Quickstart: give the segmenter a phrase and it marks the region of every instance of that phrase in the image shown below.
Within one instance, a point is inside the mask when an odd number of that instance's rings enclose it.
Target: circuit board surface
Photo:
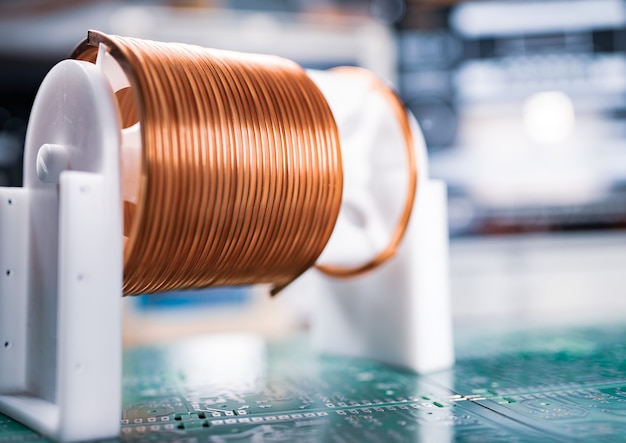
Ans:
[[[266,442],[407,442],[478,442],[585,441],[626,442],[626,327],[612,327],[521,332],[460,338],[458,362],[454,369],[425,376],[417,376],[369,361],[331,356],[317,356],[309,351],[305,337],[269,342],[255,336],[244,334],[205,336],[160,346],[129,349],[125,353],[121,441]],[[0,415],[0,441],[45,441],[35,433],[6,417]]]

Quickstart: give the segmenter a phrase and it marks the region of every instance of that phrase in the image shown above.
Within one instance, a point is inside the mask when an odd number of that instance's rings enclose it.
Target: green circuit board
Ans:
[[[458,361],[454,369],[424,376],[418,376],[366,360],[316,355],[309,350],[304,336],[268,342],[256,336],[245,334],[204,336],[159,346],[128,349],[124,356],[123,405],[120,441],[266,442],[400,442],[413,441],[436,442],[482,442],[583,441],[626,442],[626,326],[582,329],[540,330],[459,338],[458,343]],[[0,441],[44,441],[38,435],[6,417],[0,415]]]

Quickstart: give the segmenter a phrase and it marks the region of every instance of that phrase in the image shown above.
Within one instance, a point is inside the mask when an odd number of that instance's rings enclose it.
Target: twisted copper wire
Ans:
[[[394,229],[386,246],[372,258],[365,262],[354,266],[326,265],[320,264],[316,265],[317,270],[325,274],[337,278],[346,278],[360,275],[376,268],[395,256],[408,227],[416,196],[418,172],[415,145],[408,114],[400,98],[384,82],[367,70],[361,68],[345,66],[331,70],[338,74],[364,79],[375,91],[383,97],[391,109],[400,127],[404,141],[408,172],[407,191],[402,211]]]
[[[95,62],[97,45],[103,42],[129,78],[135,106],[128,104],[128,92],[117,92],[123,126],[128,126],[138,117],[141,126],[142,148],[141,178],[136,203],[124,201],[124,295],[130,295],[184,288],[269,283],[280,289],[313,265],[325,246],[333,229],[340,207],[343,179],[337,129],[330,110],[320,91],[298,65],[276,57],[244,55],[180,44],[167,44],[90,32],[87,39],[74,51],[73,58]]]

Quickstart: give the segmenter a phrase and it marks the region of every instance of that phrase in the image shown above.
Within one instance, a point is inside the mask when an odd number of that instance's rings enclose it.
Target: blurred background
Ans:
[[[448,182],[452,295],[456,324],[490,321],[569,322],[609,321],[626,318],[626,185],[626,2],[622,0],[518,0],[472,1],[436,0],[157,0],[1,0],[0,5],[0,186],[21,185],[23,144],[30,109],[39,84],[51,66],[68,55],[90,28],[121,35],[286,56],[309,68],[323,69],[339,65],[363,65],[394,84],[403,100],[420,122],[430,152],[431,174]],[[251,288],[238,288],[144,297],[125,301],[128,342],[154,339],[203,330],[253,329],[272,334],[307,326],[307,303],[256,296]]]

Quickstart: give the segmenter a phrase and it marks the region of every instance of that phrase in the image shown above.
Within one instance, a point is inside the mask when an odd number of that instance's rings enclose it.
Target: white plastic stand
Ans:
[[[312,269],[288,290],[313,300],[312,333],[313,344],[319,351],[373,359],[419,372],[430,372],[451,367],[454,363],[454,357],[448,269],[448,233],[446,188],[443,182],[429,179],[426,149],[421,132],[411,117],[418,162],[418,190],[409,226],[397,255],[378,269],[359,277],[342,280],[327,277]],[[337,225],[329,242],[318,262],[347,265],[366,261],[384,247],[397,220],[406,196],[407,169],[404,142],[398,124],[384,99],[367,80],[325,72],[309,72],[325,95],[337,122],[341,138],[345,181],[343,202]]]
[[[114,437],[119,434],[121,403],[121,363],[122,227],[120,175],[132,195],[134,169],[138,168],[139,127],[120,128],[114,92],[129,84],[118,65],[101,45],[96,65],[68,59],[53,68],[42,84],[33,107],[27,135],[24,168],[25,188],[0,188],[0,394],[0,410],[55,441],[76,441]],[[453,364],[447,277],[447,238],[444,185],[427,179],[425,150],[416,125],[414,130],[420,151],[420,182],[415,212],[398,258],[360,280],[336,281],[309,275],[318,284],[319,312],[312,336],[320,350],[372,358],[422,371],[439,369]],[[384,107],[374,103],[369,112],[355,112],[359,90],[332,80],[332,74],[312,73],[332,106],[342,133],[346,171],[345,197],[340,220],[322,260],[340,264],[370,256],[384,244],[402,201],[404,161],[401,148],[387,152],[375,147],[388,138],[401,144]]]
[[[446,189],[442,182],[427,179],[419,188],[412,218],[403,242],[397,255],[378,269],[361,277],[347,280],[340,280],[314,275],[317,280],[315,299],[316,305],[312,322],[312,339],[315,348],[323,352],[373,359],[421,373],[425,373],[449,368],[454,364],[454,356],[448,276],[446,206]]]
[[[121,201],[119,187],[119,159],[120,133],[116,106],[109,84],[99,68],[87,62],[63,61],[52,69],[42,84],[33,107],[27,135],[24,165],[24,188],[0,188],[0,270],[0,410],[54,440],[73,441],[117,436],[119,432],[121,401],[121,326],[122,260]]]

